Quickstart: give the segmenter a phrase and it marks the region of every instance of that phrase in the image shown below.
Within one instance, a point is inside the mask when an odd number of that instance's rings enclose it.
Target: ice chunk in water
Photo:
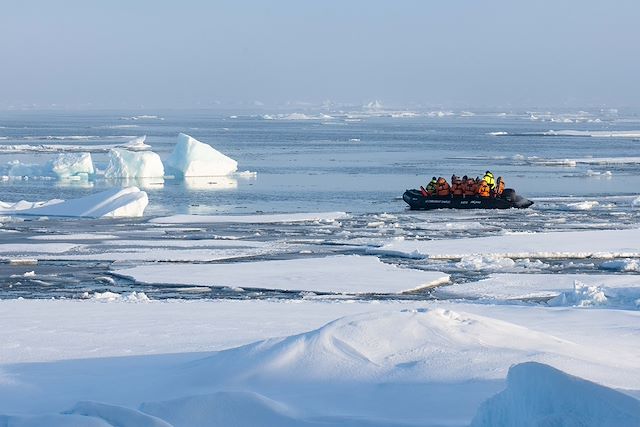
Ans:
[[[209,145],[201,142],[185,134],[181,133],[178,137],[178,141],[172,153],[165,163],[168,171],[173,174],[180,177],[209,176],[222,176],[230,174],[237,170],[237,162],[221,153]]]
[[[164,167],[159,155],[151,151],[132,151],[120,148],[115,148],[109,151],[110,158],[108,167],[105,173],[105,178],[119,178],[160,177],[164,177]]]

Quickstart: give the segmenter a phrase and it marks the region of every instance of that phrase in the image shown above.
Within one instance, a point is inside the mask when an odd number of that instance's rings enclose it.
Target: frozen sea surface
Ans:
[[[205,287],[156,285],[139,282],[119,274],[117,270],[160,263],[211,264],[313,258],[337,255],[375,255],[390,265],[449,274],[454,285],[475,282],[498,272],[521,274],[611,274],[602,264],[612,259],[566,255],[560,259],[535,253],[523,259],[514,256],[474,253],[455,258],[399,256],[383,248],[398,241],[413,242],[499,236],[523,233],[634,229],[640,224],[639,189],[640,142],[633,136],[640,128],[640,120],[634,114],[508,112],[385,114],[299,113],[255,115],[165,111],[142,114],[123,112],[65,113],[55,112],[3,112],[0,116],[0,165],[17,161],[27,164],[43,164],[51,159],[54,151],[91,151],[97,170],[107,169],[107,148],[147,134],[146,142],[164,159],[170,155],[179,132],[187,132],[238,161],[238,170],[257,174],[187,179],[108,180],[99,178],[75,181],[17,177],[2,180],[2,202],[79,198],[108,188],[137,185],[150,196],[144,218],[87,220],[5,216],[0,221],[0,298],[86,298],[105,292],[144,292],[152,298],[309,298],[308,292],[252,286]],[[410,212],[400,197],[405,189],[424,185],[432,175],[481,175],[487,168],[504,177],[510,187],[536,202],[529,210]],[[360,290],[353,298],[433,299],[430,288],[399,295],[367,294]],[[609,255],[623,262],[633,262],[633,252],[614,252]],[[231,217],[241,215],[236,222],[208,219],[197,215]],[[636,275],[638,270],[622,269],[614,274]],[[255,223],[256,215],[280,219]]]

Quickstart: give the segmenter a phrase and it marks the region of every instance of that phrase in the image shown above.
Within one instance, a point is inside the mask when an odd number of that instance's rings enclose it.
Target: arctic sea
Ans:
[[[150,202],[143,219],[95,220],[5,217],[0,240],[9,245],[44,236],[66,233],[65,241],[82,243],[80,252],[60,255],[33,253],[38,260],[37,278],[23,276],[34,268],[5,262],[0,268],[0,297],[79,297],[94,292],[143,291],[158,298],[221,298],[302,297],[300,292],[282,294],[274,291],[237,292],[232,288],[216,287],[210,292],[194,292],[175,287],[145,285],[113,274],[120,268],[152,262],[212,262],[201,254],[173,259],[170,255],[138,257],[127,254],[165,247],[166,239],[247,239],[262,242],[267,249],[216,256],[217,263],[298,258],[312,252],[314,256],[364,254],[391,239],[453,239],[513,233],[634,228],[640,221],[640,209],[634,204],[640,187],[640,117],[637,113],[612,110],[576,111],[390,111],[365,109],[356,111],[236,112],[204,111],[7,111],[0,113],[0,175],[4,175],[0,200],[7,202],[78,198],[107,188],[135,185],[148,193]],[[187,133],[238,161],[239,175],[185,179],[145,179],[122,182],[97,177],[87,180],[59,180],[34,176],[6,176],[11,164],[42,164],[54,157],[52,146],[91,150],[97,170],[105,170],[108,156],[101,147],[120,144],[146,134],[146,143],[164,159],[170,154],[179,132]],[[410,212],[401,197],[405,189],[426,185],[431,176],[482,175],[487,168],[505,179],[508,186],[536,203],[528,210],[459,212],[455,211]],[[311,212],[345,212],[348,217],[332,223],[214,224],[185,224],[160,228],[149,220],[178,214],[207,215],[290,214]],[[452,274],[454,282],[481,278],[483,273],[460,266],[459,259],[446,263],[380,254],[384,262],[416,269],[443,271]],[[545,261],[547,269],[565,272],[602,272],[599,262],[584,263],[568,259]],[[113,235],[122,241],[116,252],[108,240],[88,242],[80,238],[90,233]],[[430,298],[430,292],[416,292],[404,298]],[[7,249],[4,254],[27,255]]]

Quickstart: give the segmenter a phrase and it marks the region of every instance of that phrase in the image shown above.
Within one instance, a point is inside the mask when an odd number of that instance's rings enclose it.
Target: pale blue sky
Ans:
[[[640,2],[635,0],[603,1],[490,1],[470,0],[416,1],[178,1],[55,1],[4,0],[0,11],[0,107],[57,104],[74,107],[90,105],[97,108],[148,107],[186,108],[211,106],[217,101],[227,106],[255,101],[278,105],[291,101],[319,103],[325,100],[357,104],[378,98],[387,104],[405,105],[414,104],[457,107],[526,106],[604,106],[615,107],[640,106]]]

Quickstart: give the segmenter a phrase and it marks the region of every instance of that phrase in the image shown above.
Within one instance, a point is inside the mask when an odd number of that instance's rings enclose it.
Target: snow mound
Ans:
[[[54,414],[56,415],[0,415],[0,426],[23,427],[40,427],[44,426],[49,427],[113,427],[113,425],[101,419],[97,418],[80,415]]]
[[[72,409],[69,414],[79,415],[104,420],[109,426],[128,427],[173,427],[172,425],[160,419],[133,409],[96,402],[78,402]]]
[[[179,427],[241,426],[277,426],[282,427],[308,425],[303,421],[295,418],[295,414],[284,405],[253,392],[238,391],[234,392],[229,391],[197,396],[192,396],[163,402],[143,403],[140,408],[143,412],[168,421],[172,426]]]
[[[80,198],[66,201],[56,199],[46,202],[21,202],[11,205],[0,203],[2,214],[15,215],[51,216],[66,217],[89,217],[93,218],[104,217],[141,217],[148,203],[148,195],[136,187],[128,187],[121,189],[112,189]]]
[[[472,427],[491,427],[495,426],[510,427],[526,427],[557,426],[573,427],[584,426],[615,427],[640,425],[640,401],[610,388],[567,374],[550,366],[533,362],[529,362],[514,366],[509,370],[506,389],[488,400],[480,407],[472,422]]]
[[[51,162],[50,166],[53,173],[62,179],[77,176],[81,176],[87,178],[95,173],[91,155],[90,153],[61,153],[53,160]]]
[[[150,151],[131,151],[127,149],[115,148],[109,151],[109,163],[105,175],[106,178],[139,178],[164,177],[164,168],[160,157],[157,153]]]
[[[177,143],[172,153],[165,163],[168,171],[180,177],[201,176],[222,176],[230,174],[237,170],[237,162],[221,153],[212,147],[197,140],[186,134],[180,133],[178,137]]]
[[[203,382],[225,380],[232,384],[280,381],[372,381],[376,382],[397,381],[455,381],[478,376],[488,379],[504,378],[508,364],[529,360],[533,357],[541,359],[559,354],[582,354],[575,344],[514,324],[478,315],[438,308],[368,313],[341,318],[313,331],[284,338],[270,339],[234,349],[223,351],[194,363],[184,371],[186,381]]]

